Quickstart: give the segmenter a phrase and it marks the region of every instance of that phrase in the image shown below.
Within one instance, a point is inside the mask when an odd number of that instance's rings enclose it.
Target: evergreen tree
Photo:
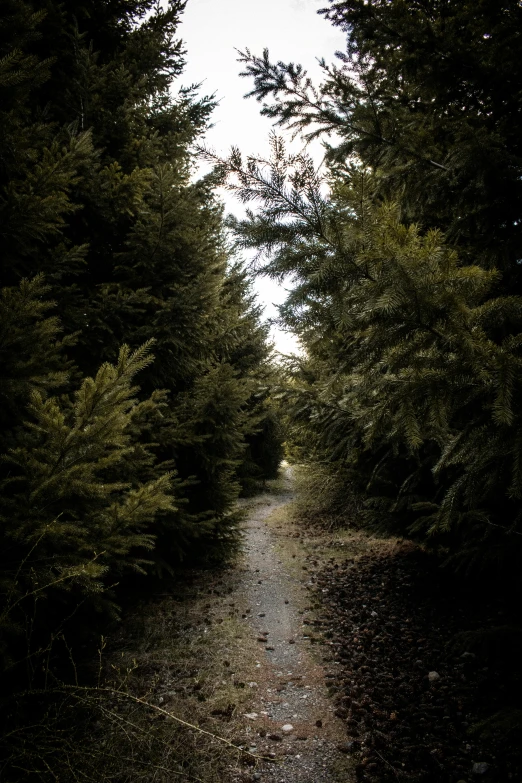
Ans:
[[[265,252],[264,271],[277,278],[292,277],[296,284],[281,312],[286,323],[297,330],[308,353],[291,377],[295,430],[309,452],[349,478],[366,498],[367,517],[379,527],[417,535],[444,546],[451,559],[496,563],[495,573],[514,576],[520,561],[520,504],[517,388],[519,383],[520,297],[520,64],[517,43],[521,27],[521,8],[515,0],[476,3],[387,0],[342,0],[321,12],[347,33],[347,48],[338,66],[323,65],[324,83],[316,89],[300,65],[271,62],[267,51],[260,57],[244,53],[245,75],[255,79],[251,94],[264,104],[261,111],[285,127],[325,140],[329,169],[324,183],[303,155],[288,160],[281,144],[275,140],[273,161],[263,166],[253,159],[244,163],[235,151],[225,165],[233,185],[246,202],[259,201],[262,209],[233,226],[244,243]],[[336,144],[326,143],[330,133],[336,133]]]
[[[39,279],[22,282],[18,291],[4,288],[0,302],[0,350],[5,374],[2,380],[3,421],[1,445],[2,465],[0,512],[0,549],[2,553],[2,598],[0,610],[0,628],[4,637],[3,664],[11,666],[21,659],[30,661],[33,672],[38,664],[37,649],[43,650],[66,618],[88,599],[101,607],[110,607],[113,602],[104,588],[131,568],[143,572],[144,556],[154,545],[153,524],[158,514],[173,510],[172,479],[164,465],[156,467],[151,447],[137,442],[136,431],[142,436],[148,420],[157,415],[165,405],[164,394],[157,393],[139,403],[136,397],[137,388],[132,385],[133,377],[151,361],[146,347],[131,354],[127,348],[121,349],[117,365],[104,364],[94,378],[85,378],[71,400],[66,394],[59,398],[48,396],[53,390],[64,386],[68,377],[62,369],[64,344],[58,339],[58,320],[44,315],[51,305],[43,300],[46,290]]]
[[[478,2],[417,0],[332,0],[323,14],[347,34],[347,47],[338,66],[324,64],[324,83],[316,90],[300,65],[270,62],[268,51],[261,57],[244,54],[245,72],[255,80],[251,94],[264,103],[262,111],[282,124],[321,137],[332,131],[340,141],[328,149],[331,157],[342,162],[353,156],[379,174],[379,195],[400,199],[404,221],[444,230],[448,242],[458,246],[462,260],[502,270],[504,286],[510,292],[520,287],[518,260],[522,257],[522,236],[519,218],[521,202],[521,127],[520,96],[522,73],[518,52],[522,18],[522,10],[517,0],[482,0]]]
[[[57,388],[63,387],[67,381],[67,365],[64,360],[63,351],[68,343],[73,342],[70,338],[61,338],[59,318],[47,315],[55,303],[46,299],[50,288],[44,284],[41,276],[36,276],[32,281],[22,280],[18,288],[2,288],[0,300],[0,365],[2,369],[0,380],[0,428],[2,453],[8,446],[10,434],[23,419],[32,394],[36,392],[44,395]]]
[[[251,282],[243,267],[237,263],[229,268],[222,294],[221,333],[219,337],[220,358],[234,368],[237,376],[249,380],[245,390],[248,395],[245,399],[244,410],[248,424],[242,449],[242,459],[237,468],[242,492],[247,494],[257,491],[260,483],[276,477],[283,457],[282,431],[279,417],[271,396],[272,389],[279,379],[279,367],[272,361],[268,344],[268,325],[261,323],[261,310],[251,290]]]
[[[520,555],[520,414],[516,403],[520,381],[520,345],[522,301],[518,296],[498,296],[499,272],[461,263],[438,229],[423,234],[415,225],[404,226],[397,203],[376,203],[379,179],[360,167],[333,168],[329,195],[311,160],[303,156],[287,157],[281,140],[273,138],[273,160],[264,164],[255,158],[244,163],[236,150],[226,164],[232,188],[247,202],[257,199],[262,208],[231,224],[244,244],[266,252],[265,272],[279,279],[291,275],[295,285],[281,311],[286,323],[296,330],[308,354],[296,363],[288,393],[292,416],[310,457],[329,463],[366,495],[366,519],[375,528],[418,536],[445,549],[449,558],[467,565],[489,563],[492,573],[516,573]]]
[[[81,3],[28,0],[7,5],[2,45],[11,99],[3,126],[8,151],[3,171],[6,258],[2,284],[15,287],[21,277],[43,272],[66,334],[77,336],[67,349],[77,383],[85,375],[94,375],[103,362],[115,363],[123,342],[135,350],[154,338],[156,360],[141,372],[140,383],[143,401],[162,388],[168,392],[161,416],[154,416],[136,438],[153,443],[156,462],[174,464],[178,473],[176,510],[162,516],[157,562],[173,565],[188,554],[213,561],[238,543],[238,530],[231,506],[239,490],[237,473],[246,454],[246,440],[260,429],[253,399],[264,377],[267,358],[266,333],[259,325],[259,315],[235,272],[229,279],[228,256],[222,229],[222,212],[213,195],[213,179],[192,183],[190,145],[206,126],[214,102],[196,97],[194,88],[181,88],[176,96],[170,88],[183,69],[183,49],[176,33],[184,3],[174,0],[164,7],[150,0],[112,4],[99,0]],[[246,347],[238,351],[238,335]]]
[[[259,438],[268,408],[269,346],[243,270],[231,264],[212,178],[192,183],[190,145],[206,126],[213,102],[187,87],[171,93],[172,82],[183,70],[183,49],[176,33],[184,3],[174,0],[163,7],[151,0],[63,2],[52,0],[7,0],[0,14],[0,230],[2,246],[0,321],[1,396],[0,429],[1,537],[5,583],[2,623],[13,631],[3,654],[17,661],[21,654],[19,635],[36,595],[35,626],[53,631],[79,604],[109,606],[116,598],[107,588],[129,573],[169,568],[187,557],[213,564],[231,555],[239,541],[238,516],[233,509],[250,440]],[[142,350],[154,341],[155,362],[146,359]],[[140,388],[132,386],[132,378],[139,369]]]
[[[107,614],[117,616],[119,599],[129,578],[171,569],[184,560],[214,565],[229,558],[241,540],[235,504],[247,466],[252,464],[251,442],[261,440],[265,421],[270,416],[269,387],[273,374],[267,337],[244,270],[233,262],[225,238],[221,208],[214,195],[215,177],[193,182],[191,145],[206,126],[214,101],[198,97],[195,87],[172,89],[183,68],[183,47],[176,34],[184,3],[179,0],[161,4],[153,0],[6,0],[0,11],[0,229],[2,256],[0,275],[0,659],[3,691],[2,718],[16,705],[14,736],[28,738],[38,760],[49,752],[37,724],[44,721],[49,702],[41,691],[25,716],[23,688],[44,686],[62,673],[78,635],[90,643]]]

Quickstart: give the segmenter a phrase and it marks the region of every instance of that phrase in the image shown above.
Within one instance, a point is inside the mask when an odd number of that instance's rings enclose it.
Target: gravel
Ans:
[[[479,724],[499,710],[520,705],[522,692],[520,659],[511,629],[520,629],[520,616],[503,600],[467,590],[439,567],[435,559],[412,545],[370,549],[370,553],[322,562],[320,552],[309,556],[301,574],[283,563],[276,546],[285,546],[284,536],[275,537],[265,522],[268,516],[292,500],[290,471],[280,496],[262,496],[250,513],[245,544],[245,571],[241,589],[251,606],[244,616],[259,644],[256,698],[245,724],[256,753],[274,760],[233,776],[233,782],[259,780],[268,783],[355,783],[389,783],[399,781],[415,783],[518,783],[522,782],[521,737],[513,735],[510,723],[485,735]],[[497,626],[506,627],[506,638],[489,649],[472,642],[473,634]],[[304,610],[313,590],[318,608],[312,621],[315,645],[311,648]]]
[[[418,783],[454,783],[477,780],[505,782],[522,780],[520,729],[517,737],[500,728],[484,736],[479,730],[481,721],[512,704],[521,704],[520,660],[512,655],[513,638],[508,638],[480,654],[461,649],[486,629],[515,628],[520,619],[509,617],[503,600],[466,592],[461,584],[440,568],[434,558],[411,546],[391,555],[366,555],[355,562],[348,560],[336,569],[326,568],[317,574],[317,592],[325,608],[323,631],[329,638],[332,689],[336,692],[337,715],[343,718],[352,748],[356,750],[356,779],[381,783],[400,780]],[[500,635],[494,630],[491,639]]]
[[[245,619],[251,625],[253,638],[260,643],[256,696],[251,712],[245,715],[246,728],[255,738],[256,753],[263,757],[272,756],[273,761],[259,764],[255,772],[246,771],[235,780],[258,780],[269,783],[332,783],[332,765],[343,755],[339,748],[340,739],[344,738],[344,725],[334,715],[334,705],[328,697],[324,679],[324,668],[311,653],[308,641],[303,638],[303,610],[308,594],[300,579],[279,558],[276,539],[265,522],[265,518],[293,500],[291,469],[287,469],[283,491],[278,495],[265,495],[258,499],[248,517],[244,547],[245,558],[243,584],[238,589],[247,596],[249,604]],[[347,783],[354,777],[343,777]]]

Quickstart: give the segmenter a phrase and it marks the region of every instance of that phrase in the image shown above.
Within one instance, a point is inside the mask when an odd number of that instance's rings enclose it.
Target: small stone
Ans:
[[[441,679],[440,675],[436,671],[432,671],[428,673],[428,680],[431,682],[435,682]]]
[[[487,772],[489,768],[489,764],[485,762],[478,762],[473,764],[472,771],[473,774],[481,775],[486,773]]]
[[[355,749],[355,744],[353,741],[349,741],[341,744],[337,747],[339,751],[346,754],[349,753],[353,752]]]
[[[258,715],[257,713],[253,712],[251,713],[247,713],[246,712],[245,717],[250,720],[254,720],[257,719]]]
[[[259,612],[258,617],[265,617],[265,613],[263,612],[264,613],[260,613]]]
[[[284,734],[288,734],[292,732],[294,728],[292,724],[284,724],[281,729]]]
[[[473,653],[466,651],[459,657],[462,659],[475,659],[476,657],[477,656]]]
[[[252,780],[257,781],[262,779],[262,775],[261,774],[256,772],[256,773],[253,774],[252,779]]]

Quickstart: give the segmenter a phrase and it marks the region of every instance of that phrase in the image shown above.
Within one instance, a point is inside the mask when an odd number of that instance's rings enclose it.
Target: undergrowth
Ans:
[[[240,620],[242,609],[233,599],[234,571],[211,575],[192,572],[168,586],[168,592],[150,597],[126,616],[117,633],[100,643],[98,660],[86,678],[84,670],[78,679],[74,653],[71,649],[72,682],[67,685],[51,677],[45,689],[25,692],[11,707],[9,725],[2,741],[3,762],[0,779],[8,783],[15,781],[123,783],[171,783],[176,780],[218,783],[226,779],[234,768],[257,761],[241,744],[240,717],[250,697],[250,667],[255,656]],[[79,684],[87,679],[89,686]]]
[[[295,515],[302,523],[332,531],[348,527],[359,527],[361,523],[360,517],[362,506],[362,501],[347,483],[345,478],[340,472],[334,473],[329,466],[325,466],[320,463],[307,463],[294,466],[296,498],[295,505]]]

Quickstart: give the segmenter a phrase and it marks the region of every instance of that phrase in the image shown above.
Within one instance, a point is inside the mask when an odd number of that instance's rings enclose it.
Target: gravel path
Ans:
[[[267,783],[331,783],[335,780],[348,782],[355,779],[346,772],[346,759],[339,749],[346,740],[346,727],[334,714],[334,706],[328,698],[324,682],[324,671],[315,650],[311,650],[306,626],[303,622],[303,609],[308,599],[308,593],[301,580],[279,555],[278,544],[265,519],[292,500],[292,468],[286,468],[281,494],[258,497],[249,513],[244,550],[244,575],[240,589],[248,598],[247,616],[253,634],[259,645],[256,682],[250,684],[256,695],[250,712],[244,715],[246,731],[251,738],[250,750],[258,754],[271,757],[274,761],[262,764],[248,774],[246,779],[263,781]]]
[[[373,538],[354,531],[340,531],[336,537],[285,519],[284,506],[292,500],[292,471],[287,468],[281,493],[257,497],[249,514],[239,592],[248,607],[243,617],[259,647],[255,683],[248,683],[256,695],[250,712],[242,716],[251,752],[272,757],[276,763],[263,764],[234,779],[270,783],[393,783],[398,780],[420,783],[522,782],[520,743],[520,650],[522,646],[520,607],[513,596],[489,594],[479,583],[468,585],[441,568],[436,558],[408,542]],[[320,644],[311,644],[309,633],[318,633]],[[320,607],[319,614],[309,613],[310,603]]]

